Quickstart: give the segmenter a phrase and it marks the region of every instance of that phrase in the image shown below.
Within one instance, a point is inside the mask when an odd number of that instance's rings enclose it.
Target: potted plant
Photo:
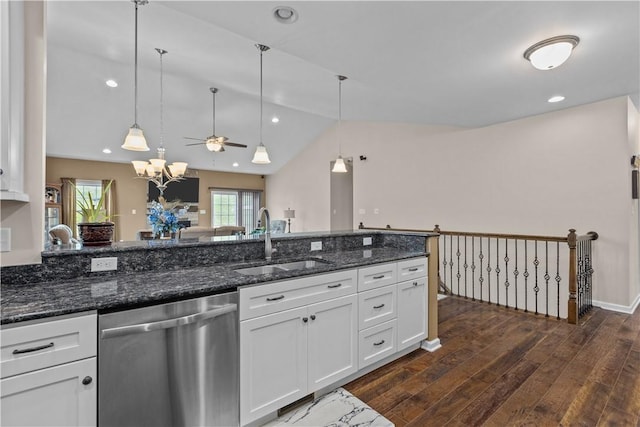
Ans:
[[[110,217],[106,212],[105,206],[106,196],[114,180],[110,180],[104,188],[98,200],[94,200],[93,196],[89,193],[88,195],[76,192],[80,196],[76,203],[78,208],[77,212],[82,216],[82,222],[78,223],[78,229],[79,237],[82,241],[84,245],[90,246],[111,245],[113,238],[115,224],[110,221]]]

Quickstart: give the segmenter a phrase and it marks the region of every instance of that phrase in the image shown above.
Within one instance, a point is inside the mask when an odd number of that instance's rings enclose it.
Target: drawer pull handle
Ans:
[[[413,286],[418,286],[418,282],[413,282]]]
[[[303,317],[302,320],[305,324],[306,323],[308,322],[308,318],[307,317]]]
[[[381,279],[385,277],[383,273],[382,275],[374,276],[373,277],[374,281],[375,280]]]
[[[379,346],[385,343],[385,340],[384,339],[378,342],[372,344],[375,346]]]
[[[408,271],[413,272],[417,271],[420,269],[416,267],[412,267],[414,268],[409,268]]]
[[[269,297],[265,299],[268,301],[276,301],[284,299],[286,297],[283,295],[279,295],[281,296],[273,297]]]
[[[311,320],[315,320],[316,318],[316,316],[315,315],[311,315],[310,318]]]
[[[379,309],[384,307],[385,305],[384,303],[376,306],[373,306],[374,309]]]
[[[91,376],[87,376],[82,380],[82,384],[84,385],[88,385],[92,382],[92,378]]]
[[[338,288],[342,286],[342,284],[340,283],[332,285],[328,285],[328,288]]]
[[[54,346],[53,342],[50,343],[45,345],[24,349],[17,349],[13,350],[12,354],[15,354],[13,355],[28,353],[38,351],[45,349],[50,348]]]

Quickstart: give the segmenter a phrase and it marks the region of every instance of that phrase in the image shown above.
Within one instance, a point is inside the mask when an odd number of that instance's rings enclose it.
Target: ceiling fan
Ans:
[[[186,137],[183,138],[188,139],[202,141],[197,143],[185,144],[188,146],[201,145],[205,145],[209,151],[217,152],[221,152],[225,151],[224,146],[247,148],[247,145],[236,143],[230,142],[227,137],[221,136],[216,136],[215,131],[215,96],[218,91],[218,88],[211,87],[210,90],[212,94],[213,100],[212,132],[211,136],[206,137],[206,139]]]

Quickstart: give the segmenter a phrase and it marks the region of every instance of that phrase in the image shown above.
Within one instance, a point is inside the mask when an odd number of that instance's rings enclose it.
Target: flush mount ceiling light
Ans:
[[[287,6],[277,6],[273,11],[273,15],[276,20],[280,23],[286,24],[290,24],[296,22],[299,16],[296,10],[291,7]]]
[[[263,58],[263,52],[264,52],[270,49],[269,47],[261,44],[256,44],[255,47],[259,50],[260,54],[260,142],[256,149],[254,156],[251,163],[258,164],[267,164],[271,163],[267,150],[262,141],[263,127]]]
[[[133,151],[150,151],[142,130],[137,123],[137,114],[138,110],[137,95],[138,92],[137,87],[138,37],[138,6],[147,4],[148,0],[132,0],[135,5],[135,22],[134,67],[134,123],[130,128],[123,144],[120,148]]]
[[[528,48],[524,53],[524,58],[530,61],[535,68],[541,70],[549,70],[557,67],[564,63],[570,56],[573,50],[578,44],[580,40],[577,36],[571,35],[563,35],[550,38],[536,43]]]
[[[347,171],[346,166],[344,160],[341,155],[340,129],[341,125],[341,88],[342,82],[348,78],[339,74],[337,77],[338,81],[338,93],[339,105],[338,124],[336,132],[339,152],[338,158],[336,160],[332,169],[332,173],[346,173]]]

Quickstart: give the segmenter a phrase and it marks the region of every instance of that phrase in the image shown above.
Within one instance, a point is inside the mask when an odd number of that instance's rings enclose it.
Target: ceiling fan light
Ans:
[[[256,150],[253,159],[252,158],[252,163],[257,164],[267,164],[271,163],[268,153],[265,146],[261,143],[256,147]]]
[[[148,146],[142,130],[138,126],[137,124],[134,124],[129,130],[124,142],[121,148],[132,151],[150,151]]]
[[[206,146],[208,150],[214,152],[218,152],[222,151],[223,147],[219,140],[219,138],[211,138],[206,141]]]
[[[579,42],[578,36],[567,35],[565,36],[559,36],[544,40],[533,45],[524,52],[524,57],[531,62],[534,68],[541,70],[549,70],[557,67],[563,64],[570,56],[573,50]]]
[[[333,174],[334,173],[345,173],[347,172],[346,165],[343,158],[339,155],[332,169]]]
[[[133,166],[138,176],[144,176],[148,163],[147,161],[132,161]]]

